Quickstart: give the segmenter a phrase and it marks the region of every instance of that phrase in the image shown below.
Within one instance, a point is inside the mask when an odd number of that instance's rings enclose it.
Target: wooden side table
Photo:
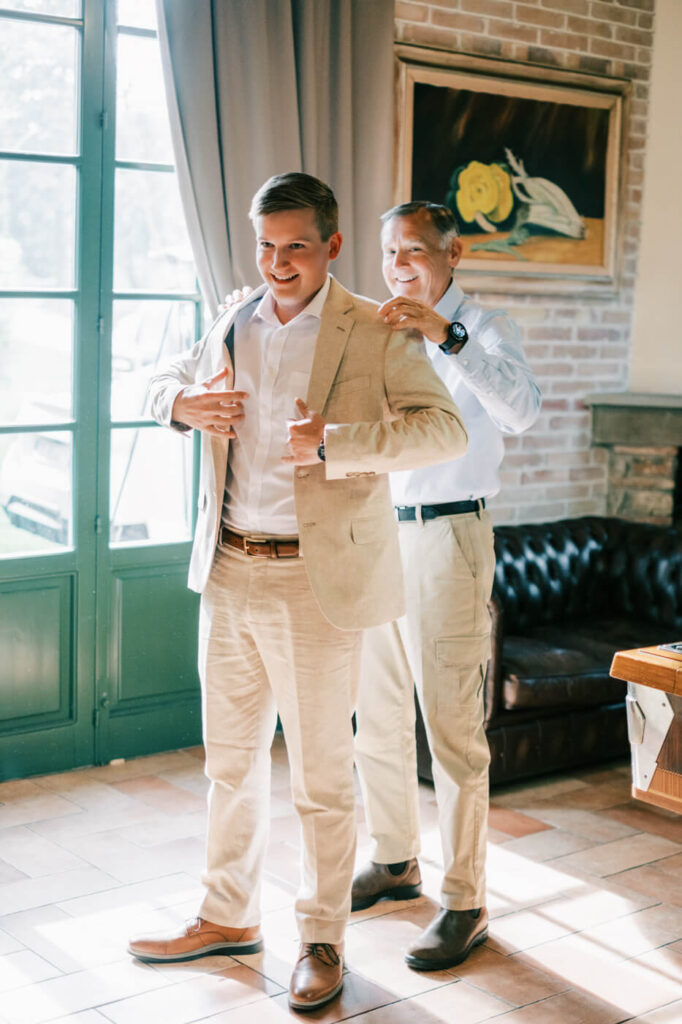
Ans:
[[[682,814],[682,655],[649,647],[615,653],[610,671],[612,677],[627,681],[628,691],[626,702],[632,759],[632,794],[635,798]]]

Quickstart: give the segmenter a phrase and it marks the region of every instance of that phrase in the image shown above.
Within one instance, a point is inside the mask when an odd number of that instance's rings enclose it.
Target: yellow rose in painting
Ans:
[[[511,212],[513,205],[513,198],[510,175],[506,170],[498,164],[491,164],[491,172],[496,182],[498,189],[498,199],[496,207],[488,214],[488,218],[495,223],[499,223],[507,218]]]
[[[476,221],[487,230],[495,230],[489,222],[498,223],[506,219],[512,210],[513,203],[510,176],[499,164],[486,165],[478,161],[471,161],[468,166],[461,171],[458,178],[458,189],[456,193],[456,204],[459,212],[464,220],[469,223]]]

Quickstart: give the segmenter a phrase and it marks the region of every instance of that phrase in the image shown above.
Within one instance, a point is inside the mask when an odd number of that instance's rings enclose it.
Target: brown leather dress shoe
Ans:
[[[180,932],[160,938],[142,938],[130,940],[127,951],[141,961],[154,963],[188,961],[211,955],[245,954],[259,952],[263,947],[259,926],[240,928],[230,928],[210,922],[198,917],[186,925]]]
[[[418,970],[437,970],[452,967],[464,961],[473,948],[485,941],[488,935],[488,914],[485,907],[474,910],[454,911],[441,909],[417,941],[410,946],[405,956],[406,963],[411,967]]]
[[[289,1005],[295,1010],[312,1010],[330,1001],[340,992],[343,985],[343,946],[326,943],[301,943],[299,956],[291,978],[289,990]]]
[[[356,911],[370,907],[380,899],[405,900],[420,897],[422,887],[420,871],[416,857],[407,861],[404,871],[398,875],[392,874],[387,865],[371,862],[353,878],[351,911]]]

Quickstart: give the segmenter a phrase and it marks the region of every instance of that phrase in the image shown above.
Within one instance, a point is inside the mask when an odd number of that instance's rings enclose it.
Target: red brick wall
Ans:
[[[623,127],[626,135],[624,257],[619,292],[614,298],[496,294],[475,296],[485,305],[502,306],[514,316],[522,330],[526,355],[534,370],[543,393],[543,410],[536,426],[521,437],[507,438],[501,491],[492,504],[497,522],[529,521],[587,514],[606,514],[607,451],[590,447],[590,415],[581,401],[587,393],[627,389],[635,275],[637,264],[653,34],[654,0],[396,0],[396,41],[625,78],[632,82],[629,122]]]

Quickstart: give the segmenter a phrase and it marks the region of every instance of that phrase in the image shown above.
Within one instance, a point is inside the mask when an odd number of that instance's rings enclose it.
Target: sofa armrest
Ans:
[[[491,616],[491,654],[487,669],[484,687],[484,724],[486,729],[503,707],[502,680],[502,654],[504,623],[504,610],[499,599],[494,594],[488,603],[488,610]]]

